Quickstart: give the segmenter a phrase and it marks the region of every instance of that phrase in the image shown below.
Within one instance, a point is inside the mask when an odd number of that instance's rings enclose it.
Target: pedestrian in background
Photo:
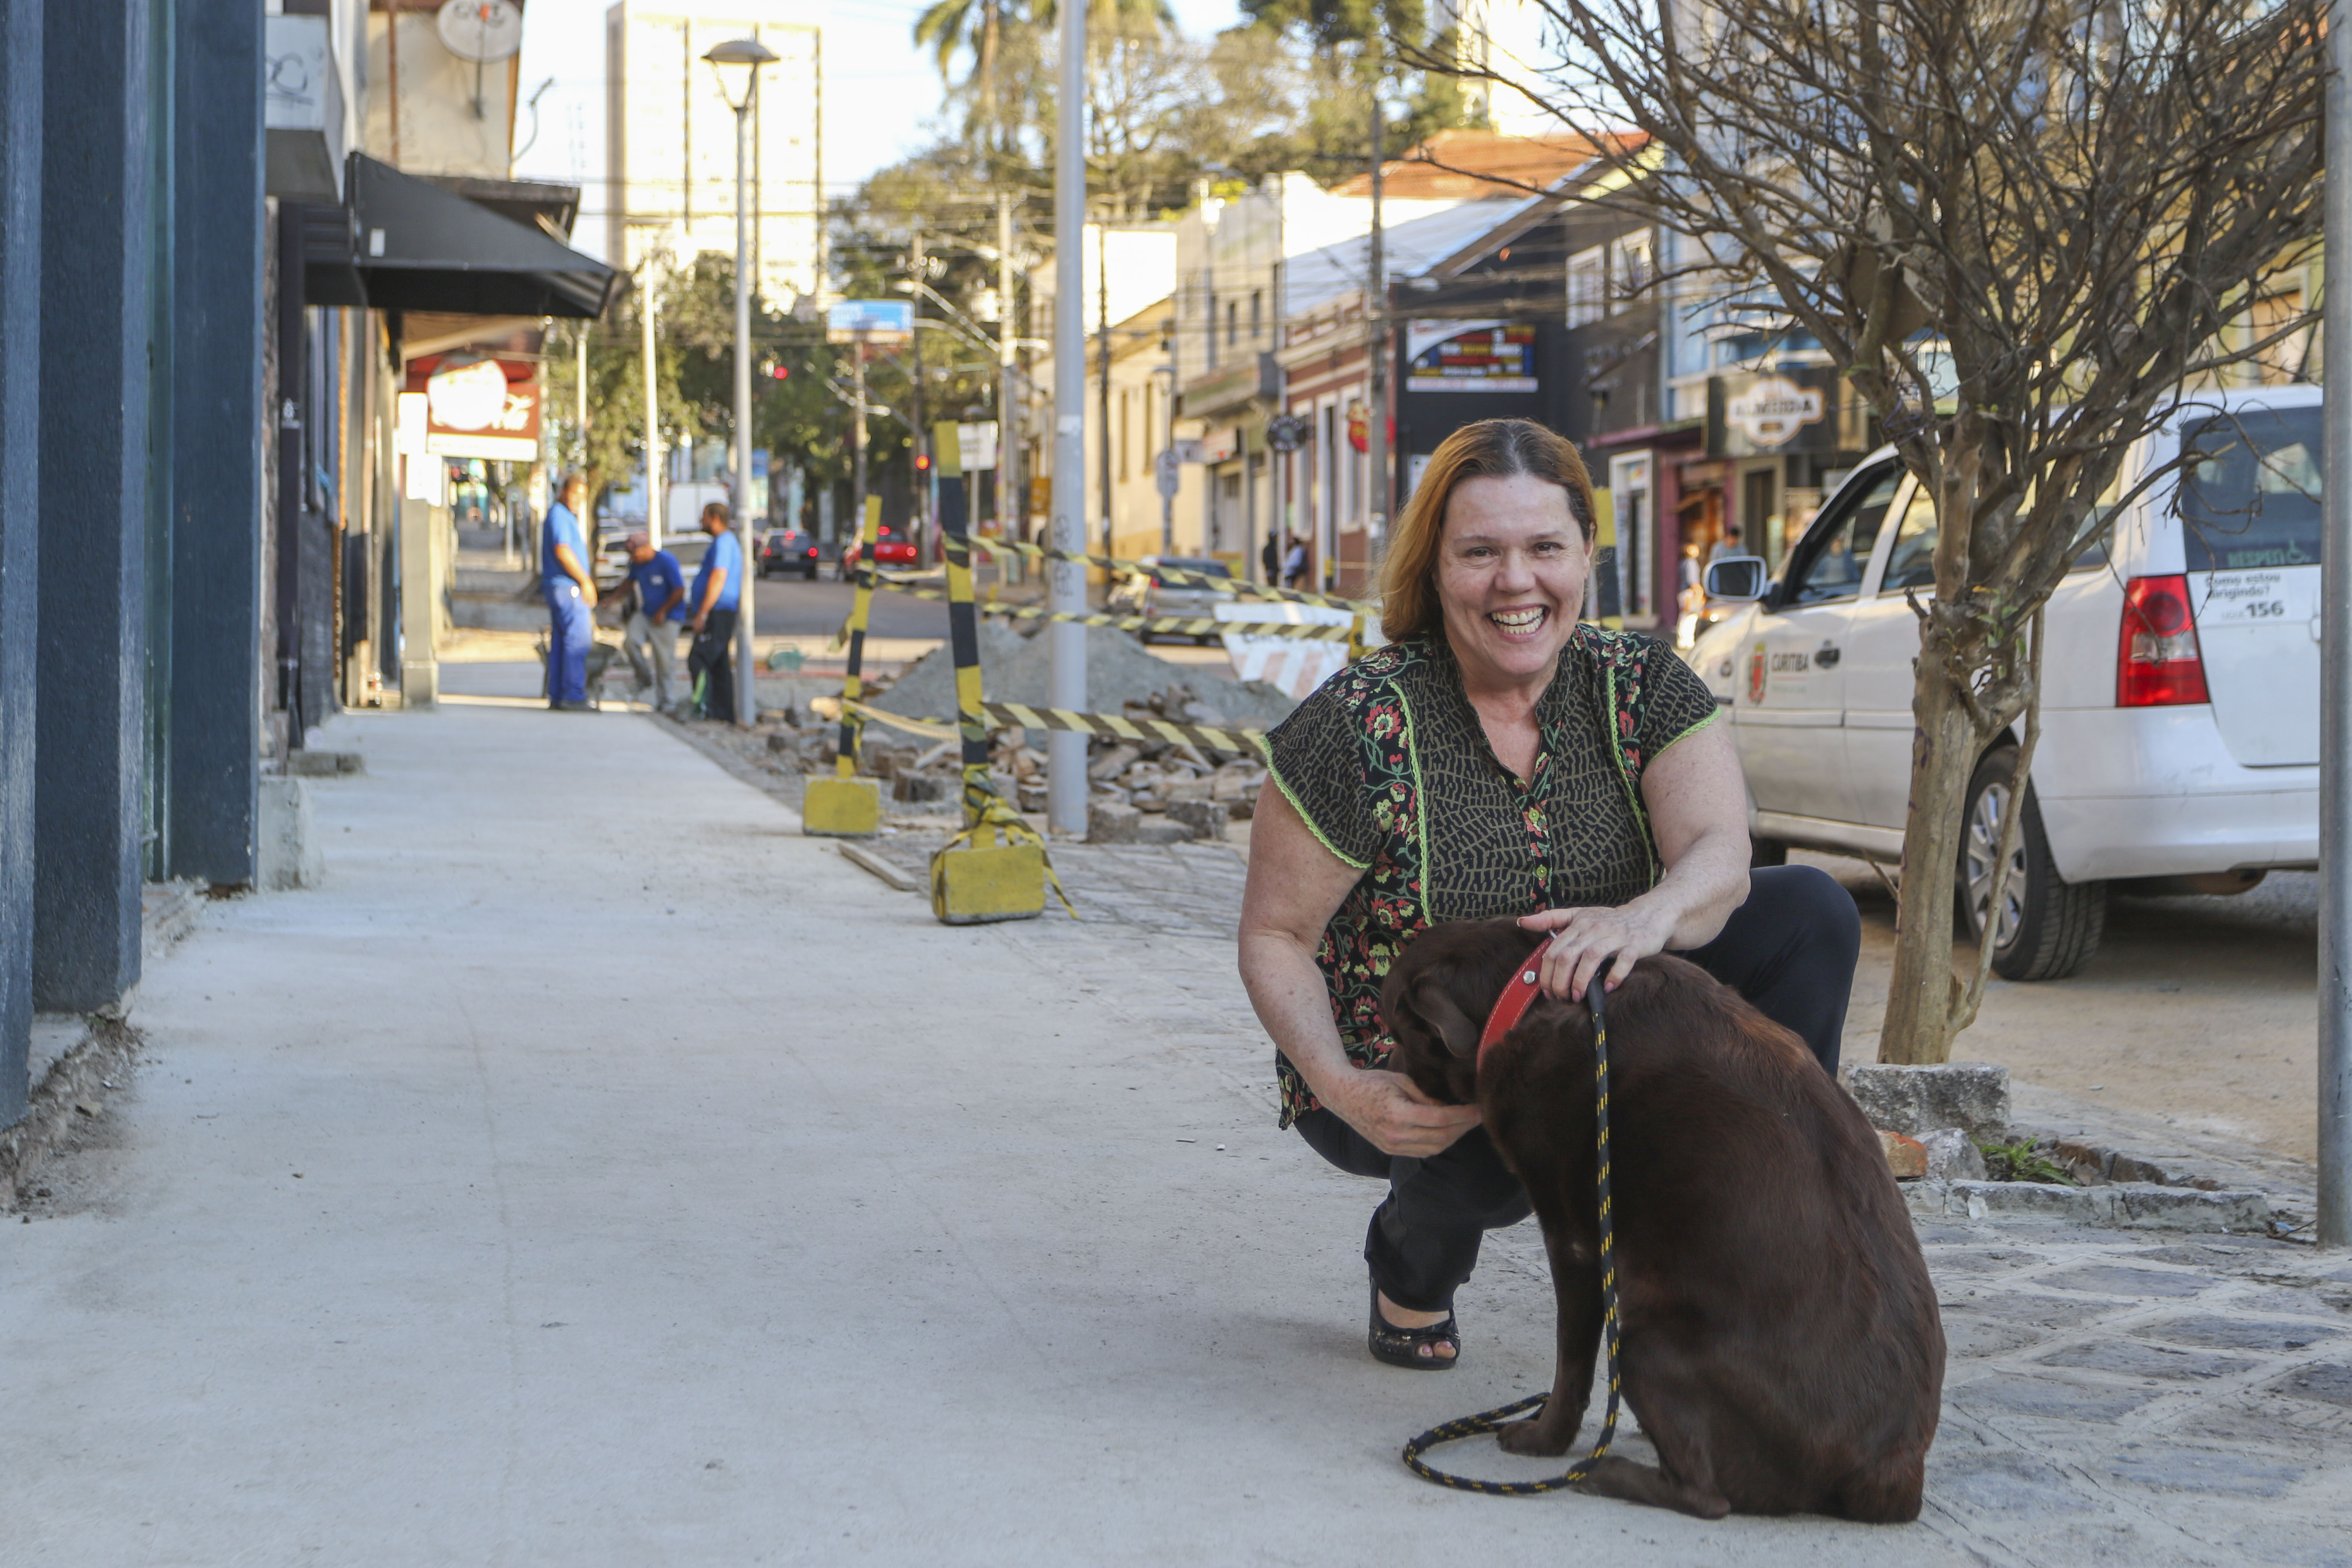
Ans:
[[[627,584],[634,601],[625,621],[624,647],[637,675],[636,690],[641,694],[650,689],[656,710],[668,710],[677,627],[686,619],[687,588],[681,567],[672,552],[652,548],[646,531],[629,532],[625,542],[632,564]]]
[[[694,639],[688,656],[688,673],[702,716],[733,723],[737,716],[731,654],[737,625],[743,573],[742,545],[731,527],[730,510],[725,503],[714,500],[703,507],[700,524],[711,537],[688,599]]]
[[[1282,584],[1295,590],[1299,587],[1307,572],[1307,552],[1304,542],[1293,533],[1286,535],[1287,544]]]
[[[587,487],[583,477],[575,472],[560,484],[557,501],[549,509],[542,538],[542,590],[551,612],[550,643],[546,664],[546,690],[551,710],[568,711],[593,710],[586,692],[586,662],[593,641],[592,613],[598,599],[593,579],[586,563],[588,551],[581,516],[586,506]]]

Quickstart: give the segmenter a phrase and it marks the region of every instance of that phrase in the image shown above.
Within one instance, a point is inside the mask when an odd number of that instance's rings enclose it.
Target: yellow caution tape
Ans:
[[[982,704],[979,712],[992,728],[1012,727],[1063,731],[1137,742],[1161,742],[1241,755],[1266,754],[1265,731],[1203,726],[1162,720],[1086,712],[1003,702]],[[858,701],[847,705],[866,720],[940,741],[960,740],[960,730],[944,722],[902,717]],[[812,705],[821,711],[835,700],[818,699]]]
[[[1344,642],[1355,647],[1360,637],[1361,616],[1349,625],[1229,620],[1202,617],[1123,616],[1099,613],[1076,614],[1055,612],[1036,607],[988,603],[974,606],[982,615],[1106,626],[1117,629],[1170,635],[1220,636],[1228,633],[1248,636]],[[949,602],[950,595],[938,590],[918,587],[885,577],[877,581],[877,587],[935,602]],[[837,647],[844,634],[836,633],[835,642]]]
[[[1255,584],[1247,580],[1196,572],[1145,561],[1060,551],[1027,542],[977,537],[971,542],[987,551],[1129,572],[1153,574],[1172,585],[1208,587],[1229,591],[1244,600],[1297,603],[1378,614],[1378,604],[1333,595]]]

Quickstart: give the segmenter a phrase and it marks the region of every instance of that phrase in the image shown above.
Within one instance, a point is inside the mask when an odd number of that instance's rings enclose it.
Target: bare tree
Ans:
[[[1934,499],[1938,523],[1933,596],[1916,594],[1916,727],[1894,980],[1882,1035],[1882,1060],[1940,1062],[1976,1011],[1993,941],[1969,980],[1955,974],[1950,935],[1966,790],[1981,756],[2024,721],[2022,761],[2032,757],[2038,673],[2030,628],[2069,565],[2118,510],[2181,459],[2138,469],[2132,492],[2114,495],[2128,450],[2183,395],[2256,374],[2315,319],[2270,301],[2264,281],[2315,251],[2320,218],[2324,0],[1748,0],[1724,6],[1673,0],[1539,0],[1550,20],[1552,58],[1487,73],[1499,84],[1539,79],[1548,108],[1572,127],[1638,130],[1607,147],[1627,178],[1620,201],[1694,241],[1715,299],[1768,299],[1828,353]],[[2011,810],[1997,865],[2007,869],[2024,812]]]

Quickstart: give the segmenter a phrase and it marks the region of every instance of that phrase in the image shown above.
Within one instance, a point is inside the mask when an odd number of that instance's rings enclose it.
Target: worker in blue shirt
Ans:
[[[744,564],[740,541],[731,528],[730,510],[723,501],[708,502],[700,514],[701,526],[711,537],[688,599],[694,638],[689,651],[688,668],[704,716],[732,723],[737,714],[731,653],[737,627]]]
[[[592,613],[597,600],[582,518],[586,506],[587,488],[585,478],[576,472],[561,481],[557,501],[548,511],[542,533],[542,590],[551,612],[551,636],[546,668],[546,688],[550,709],[565,711],[593,710],[586,690],[586,660],[593,643]]]
[[[632,563],[627,579],[634,604],[626,615],[623,644],[636,674],[636,691],[652,690],[656,710],[667,711],[678,626],[687,620],[687,587],[681,566],[671,551],[654,549],[646,531],[629,532],[625,542]]]

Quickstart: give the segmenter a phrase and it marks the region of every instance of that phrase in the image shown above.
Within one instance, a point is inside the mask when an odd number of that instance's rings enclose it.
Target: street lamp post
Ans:
[[[736,219],[734,410],[735,458],[732,490],[733,512],[743,552],[735,656],[736,721],[746,728],[756,720],[754,671],[754,586],[757,553],[751,514],[751,374],[750,226],[747,184],[751,110],[756,100],[760,68],[781,58],[753,37],[721,42],[704,56],[719,78],[722,93],[736,117]]]
[[[1085,353],[1083,254],[1086,184],[1085,119],[1086,5],[1073,3],[1060,5],[1057,122],[1055,184],[1055,273],[1054,420],[1051,548],[1075,555],[1086,549]],[[1086,735],[1055,730],[1048,734],[1048,817],[1052,829],[1072,837],[1085,836],[1088,823]],[[1050,624],[1049,695],[1052,706],[1086,710],[1087,628],[1073,619]],[[1049,608],[1075,618],[1086,611],[1086,567],[1066,559],[1048,563]]]

